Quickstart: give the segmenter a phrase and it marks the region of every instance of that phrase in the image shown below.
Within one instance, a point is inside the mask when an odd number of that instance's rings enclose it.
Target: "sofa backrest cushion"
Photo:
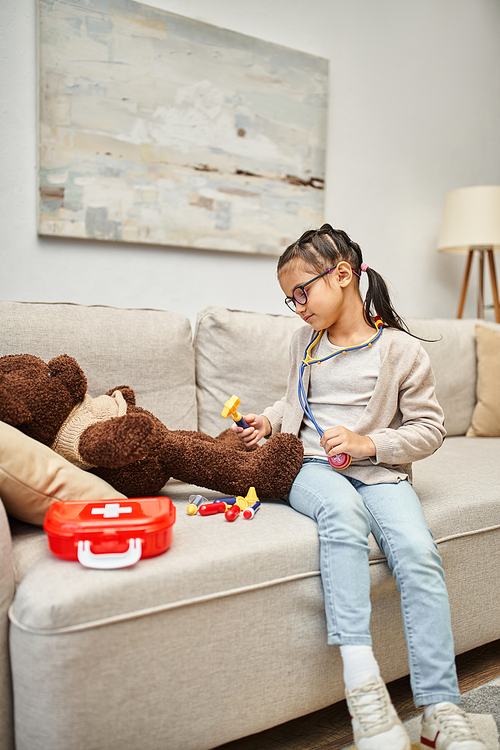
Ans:
[[[436,394],[445,414],[445,427],[449,436],[465,434],[470,424],[476,400],[476,374],[477,368],[475,330],[476,319],[408,319],[407,322],[412,332],[421,337],[436,340],[422,343],[429,355],[436,378]]]
[[[495,331],[483,325],[476,325],[477,358],[478,362],[477,371],[477,387],[476,391],[477,401],[473,414],[471,424],[466,434],[467,437],[500,437],[500,324]]]
[[[58,303],[28,303],[0,301],[0,355],[31,353],[47,362],[53,357],[65,353],[75,358],[87,377],[89,395],[96,397],[119,385],[127,385],[135,390],[137,405],[150,411],[171,429],[197,429],[196,392],[191,328],[188,318],[176,313],[156,310],[130,309]]]
[[[196,367],[199,429],[211,435],[217,435],[232,424],[232,420],[221,417],[221,412],[226,401],[236,394],[242,404],[238,409],[242,414],[253,412],[258,413],[285,394],[288,374],[289,345],[293,332],[304,323],[296,316],[276,315],[246,312],[211,306],[198,314],[194,340]]]

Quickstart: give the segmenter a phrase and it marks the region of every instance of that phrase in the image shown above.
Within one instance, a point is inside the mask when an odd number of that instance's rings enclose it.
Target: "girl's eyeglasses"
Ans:
[[[322,273],[305,283],[294,288],[292,297],[285,297],[285,303],[292,311],[296,311],[296,304],[305,305],[308,299],[305,287],[310,286],[313,282],[326,275],[332,272],[337,266],[329,268]]]

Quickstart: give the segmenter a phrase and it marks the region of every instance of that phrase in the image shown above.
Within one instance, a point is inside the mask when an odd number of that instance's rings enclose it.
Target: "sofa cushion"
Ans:
[[[467,433],[467,437],[491,437],[500,436],[500,330],[493,330],[481,325],[476,325],[477,356],[478,362],[477,391],[477,402],[472,417],[472,421]]]
[[[26,435],[12,426],[0,421],[0,495],[7,511],[13,517],[31,524],[42,525],[46,511],[54,500],[72,500],[123,499],[125,496],[99,477],[78,468],[48,447]]]
[[[436,378],[436,394],[445,414],[445,427],[449,436],[465,434],[470,424],[476,401],[476,370],[477,366],[476,353],[475,327],[478,321],[473,319],[407,319],[410,330],[418,336],[432,340],[421,342],[429,355]],[[482,321],[489,329],[500,331],[500,324]]]
[[[125,384],[134,389],[138,406],[150,411],[171,429],[197,429],[196,392],[191,327],[188,318],[176,313],[156,310],[130,309],[57,303],[25,303],[1,301],[0,306],[0,324],[1,328],[0,355],[29,353],[48,361],[55,356],[66,353],[76,359],[87,377],[89,395],[94,396],[102,395],[112,388]]]
[[[285,394],[288,375],[289,345],[292,333],[304,323],[295,315],[274,315],[240,311],[217,307],[209,307],[198,314],[194,340],[196,368],[199,430],[215,436],[230,425],[221,415],[225,402],[234,394],[242,401],[239,409],[243,414],[251,412],[259,413]]]
[[[441,448],[427,459],[413,463],[414,487],[421,501],[427,521],[437,542],[472,534],[478,534],[488,529],[500,529],[500,463],[498,459],[500,447],[498,439],[490,438],[475,441],[462,436],[446,438]],[[480,481],[476,474],[476,469],[480,465]]]
[[[162,594],[170,602],[215,594],[227,585],[232,587],[251,586],[260,581],[319,570],[317,533],[314,521],[294,511],[284,502],[265,502],[256,516],[257,523],[239,519],[233,523],[227,523],[222,516],[208,517],[188,516],[185,510],[190,493],[200,493],[210,500],[221,497],[219,493],[170,480],[162,492],[173,499],[178,510],[171,549],[154,563],[148,560],[141,561],[141,567],[168,566],[169,573],[163,584]],[[415,490],[419,496],[430,528],[437,543],[500,528],[500,466],[498,460],[498,440],[493,438],[474,442],[461,436],[446,439],[442,447],[427,459],[413,464]],[[33,572],[34,580],[45,578],[43,569],[74,570],[80,566],[55,559],[48,550],[44,534],[25,524],[13,524],[14,561],[17,581],[22,581],[29,569],[42,564],[39,573]],[[114,610],[114,603],[102,600],[96,590],[94,601],[87,606],[84,594],[80,604],[89,618],[105,616]],[[135,608],[153,604],[140,586],[136,590],[129,592],[123,606]],[[370,563],[374,564],[386,560],[371,536]],[[479,464],[483,467],[481,485],[477,483],[474,472],[463,470],[464,466]],[[70,616],[78,621],[83,614],[76,611]],[[111,574],[118,582],[122,571]],[[450,493],[450,476],[453,476],[453,492]],[[186,569],[191,572],[183,582]]]
[[[448,435],[464,435],[470,423],[476,399],[475,391],[476,383],[476,356],[475,351],[474,320],[408,319],[408,324],[412,332],[420,337],[432,340],[421,342],[429,355],[436,379],[436,394],[445,414],[445,425]]]

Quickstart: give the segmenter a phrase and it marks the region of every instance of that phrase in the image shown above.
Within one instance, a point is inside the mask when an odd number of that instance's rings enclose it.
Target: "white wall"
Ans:
[[[401,315],[455,317],[465,258],[437,254],[435,250],[444,195],[453,188],[474,184],[500,184],[500,2],[496,0],[293,0],[255,0],[250,4],[225,0],[149,0],[157,7],[329,58],[331,78],[326,205],[325,219],[345,230],[363,247],[366,261],[389,279]],[[286,312],[275,276],[276,259],[257,256],[45,238],[37,237],[36,200],[36,17],[34,0],[0,0],[0,215],[2,234],[0,249],[0,299],[58,301],[170,309],[186,314],[194,324],[197,311],[210,304],[269,312]],[[474,315],[475,289],[471,289],[466,314]]]

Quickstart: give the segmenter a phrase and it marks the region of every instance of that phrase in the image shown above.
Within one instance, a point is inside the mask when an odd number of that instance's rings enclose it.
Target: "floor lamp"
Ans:
[[[473,258],[477,252],[479,259],[478,288],[477,299],[477,318],[484,318],[484,274],[485,258],[487,258],[489,267],[495,317],[496,322],[500,323],[500,308],[494,256],[494,252],[500,252],[500,185],[466,187],[451,191],[446,196],[441,229],[437,248],[441,252],[467,254],[467,259],[457,315],[457,319],[462,317]]]

